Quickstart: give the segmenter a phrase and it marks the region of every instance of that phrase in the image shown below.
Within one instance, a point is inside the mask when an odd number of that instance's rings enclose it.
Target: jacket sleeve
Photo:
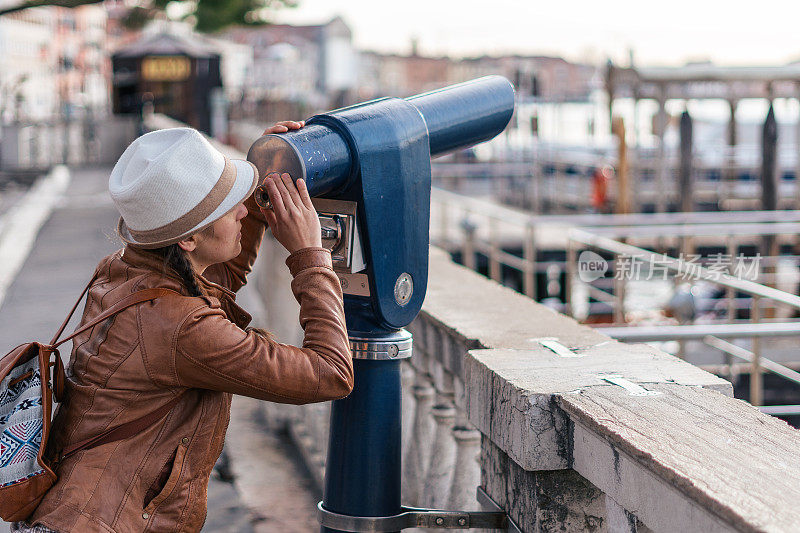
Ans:
[[[242,220],[242,237],[241,242],[242,250],[238,256],[228,261],[210,266],[206,270],[203,275],[206,279],[236,292],[246,283],[246,277],[251,271],[257,255],[266,227],[266,220],[255,202],[254,196],[252,195],[243,202],[249,213]]]
[[[346,329],[340,284],[331,267],[330,251],[321,248],[307,248],[294,253],[286,260],[293,277],[292,290],[300,305],[300,323],[305,332],[302,348],[278,343],[251,331],[244,331],[228,320],[220,308],[201,306],[189,314],[178,329],[174,355],[175,386],[212,389],[285,403],[305,403],[340,398],[349,394],[353,386],[353,368]]]

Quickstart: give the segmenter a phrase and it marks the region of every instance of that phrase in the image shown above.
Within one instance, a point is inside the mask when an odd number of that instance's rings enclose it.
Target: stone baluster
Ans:
[[[330,421],[330,412],[331,402],[324,402],[326,403],[313,404],[314,408],[313,414],[314,424],[313,434],[315,439],[314,454],[313,460],[319,472],[324,472],[325,463],[327,456],[327,451]]]
[[[322,442],[318,441],[317,432],[313,429],[317,423],[312,408],[318,407],[317,403],[297,406],[282,406],[291,409],[291,415],[286,418],[287,427],[292,439],[296,445],[304,463],[311,473],[317,486],[321,488],[323,479],[325,458],[325,450],[327,442],[327,434]]]
[[[259,402],[258,406],[259,414],[264,422],[265,428],[272,430],[278,430],[285,429],[287,424],[291,423],[291,410],[286,408],[285,406],[279,406],[271,402]]]
[[[300,410],[298,424],[297,423],[298,434],[300,438],[300,442],[308,454],[313,452],[314,442],[310,432],[310,428],[312,424],[310,410],[310,405],[303,405]]]
[[[454,377],[453,386],[456,409],[456,415],[453,436],[456,446],[454,473],[447,503],[447,508],[457,510],[478,510],[479,506],[476,497],[476,490],[480,483],[480,468],[479,459],[481,434],[468,421],[466,410],[466,397],[464,383],[459,377]]]
[[[317,431],[321,452],[326,455],[327,449],[327,442],[329,434],[330,410],[331,402],[327,402],[325,403],[319,404],[317,411]]]
[[[430,508],[443,508],[448,502],[456,459],[456,445],[452,431],[455,415],[455,409],[449,403],[438,404],[432,408],[432,414],[436,424],[435,435],[423,492],[422,504]]]
[[[415,405],[415,400],[413,394],[413,390],[415,370],[407,360],[401,363],[401,377],[402,397],[401,414],[402,418],[401,443],[402,457],[406,456],[412,430]],[[418,349],[414,344],[414,350]]]
[[[309,450],[311,453],[315,453],[317,443],[315,431],[315,404],[308,404],[303,406],[305,436],[309,445]]]
[[[479,510],[476,498],[476,490],[480,483],[480,473],[479,458],[481,433],[469,427],[458,426],[453,429],[453,435],[456,445],[455,464],[449,496],[447,503],[447,508],[457,510]]]
[[[315,453],[322,457],[326,457],[330,416],[330,402],[322,403],[312,404],[312,422],[311,433],[315,441]]]
[[[433,422],[430,412],[434,399],[434,389],[429,383],[428,378],[421,374],[417,374],[417,383],[413,388],[413,393],[415,400],[414,416],[410,440],[406,456],[403,461],[403,479],[402,487],[404,504],[420,505],[422,484],[425,478],[425,470],[429,463],[430,452],[434,434]]]
[[[441,352],[442,341],[439,330],[431,324],[426,324],[421,332],[424,339],[424,349],[423,358],[420,359],[421,366],[433,381],[433,385],[438,394],[440,390],[441,367],[439,359]]]
[[[436,328],[428,328],[435,334],[429,334],[427,345],[434,348],[429,354],[429,366],[436,394],[436,400],[431,412],[436,428],[432,445],[431,455],[424,487],[422,503],[429,507],[441,507],[446,503],[449,492],[455,458],[455,442],[452,435],[452,429],[455,419],[453,377],[447,370],[442,362],[445,355],[444,351],[449,344],[442,333]]]
[[[297,436],[301,436],[305,433],[306,429],[305,424],[305,405],[301,405],[296,409],[291,423]]]

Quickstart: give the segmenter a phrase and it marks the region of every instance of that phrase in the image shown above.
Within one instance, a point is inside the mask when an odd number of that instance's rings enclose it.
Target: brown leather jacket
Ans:
[[[165,418],[134,437],[82,451],[61,462],[57,480],[29,521],[63,532],[90,532],[199,531],[205,521],[208,478],[222,448],[229,417],[232,393],[266,400],[297,404],[343,398],[353,389],[353,374],[340,289],[327,249],[309,248],[293,253],[286,261],[293,276],[292,289],[300,305],[300,322],[305,331],[302,348],[283,345],[244,329],[252,318],[234,302],[235,291],[242,287],[254,261],[264,230],[264,219],[251,199],[246,203],[250,213],[242,222],[242,253],[232,261],[208,268],[200,282],[208,297],[189,297],[176,273],[164,272],[161,259],[148,252],[129,247],[105,258],[99,263],[82,319],[87,322],[125,296],[140,289],[158,287],[173,289],[184,294],[135,305],[74,339],[67,385],[67,398],[55,417],[50,450],[57,450],[96,435],[106,429],[141,417],[186,391],[181,400]]]

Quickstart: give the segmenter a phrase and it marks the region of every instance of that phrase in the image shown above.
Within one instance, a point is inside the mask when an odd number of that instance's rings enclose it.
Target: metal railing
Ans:
[[[693,339],[720,350],[726,355],[743,359],[751,363],[750,382],[750,402],[755,405],[763,404],[763,387],[762,370],[770,371],[800,385],[800,374],[788,368],[762,356],[761,341],[762,336],[789,335],[800,335],[800,323],[770,324],[768,328],[761,327],[763,304],[764,299],[793,310],[800,310],[800,297],[747,279],[741,279],[725,272],[711,271],[703,266],[634,246],[609,238],[574,228],[570,233],[567,255],[567,295],[571,294],[571,284],[577,282],[577,244],[613,254],[614,258],[625,257],[652,267],[657,264],[675,276],[689,276],[693,279],[724,287],[729,301],[733,302],[735,293],[743,293],[751,297],[750,318],[753,327],[737,324],[728,328],[716,326],[712,324],[696,326],[675,326],[684,329],[664,328],[663,332],[633,333],[627,336],[623,328],[603,329],[605,333],[620,340],[635,339],[639,341],[678,340],[681,347],[679,353],[683,353],[685,340]],[[615,285],[613,295],[590,286],[590,294],[613,301],[615,322],[625,323],[625,303],[626,277],[614,274]],[[722,340],[719,336],[753,339],[751,351]],[[769,229],[764,224],[756,224],[757,229],[736,228],[726,229],[729,234],[746,234],[750,231],[758,231],[762,237]],[[786,224],[776,223],[770,232],[775,234],[787,232]],[[735,308],[728,307],[728,320],[734,318]],[[571,315],[572,305],[568,299],[567,310]],[[736,241],[729,239],[729,247]],[[668,227],[658,229],[670,231]]]
[[[93,164],[113,164],[138,133],[138,118],[124,115],[111,116],[98,116],[69,121],[53,121],[4,124],[0,126],[0,171],[11,172],[29,171],[40,172],[49,169],[58,164],[76,165]]]
[[[568,233],[571,228],[583,228],[591,233],[610,238],[634,238],[649,241],[653,247],[664,248],[672,241],[675,248],[691,250],[700,245],[721,242],[731,257],[735,257],[739,246],[759,246],[763,234],[774,234],[779,243],[796,245],[800,231],[800,211],[713,212],[615,215],[586,214],[582,215],[532,215],[482,199],[468,197],[435,188],[432,197],[431,242],[461,256],[461,263],[476,270],[478,254],[484,257],[488,276],[498,282],[504,282],[503,273],[507,267],[521,273],[519,291],[535,299],[558,295],[556,290],[537,295],[535,276],[544,274],[555,280],[567,269],[565,259],[554,254],[542,260],[540,252],[547,250],[568,250]],[[762,266],[767,267],[758,274],[764,283],[775,283],[778,276],[772,267],[777,260],[799,260],[794,256],[765,256],[760,257]],[[725,296],[730,310],[747,309],[750,301],[735,298],[734,292]],[[595,292],[599,300],[611,302],[614,297]],[[566,309],[555,304],[558,310]]]
[[[434,184],[450,191],[468,194],[490,194],[502,203],[541,213],[577,213],[593,211],[592,198],[592,176],[598,168],[616,165],[616,155],[599,150],[580,154],[571,153],[561,148],[545,148],[520,154],[519,159],[501,162],[492,161],[464,163],[434,162],[433,171]],[[739,163],[725,156],[713,160],[694,159],[692,174],[693,199],[696,205],[714,205],[726,210],[761,208],[760,162],[744,158]],[[662,163],[652,157],[642,155],[629,160],[632,186],[634,211],[642,211],[644,207],[679,206],[681,194],[678,177],[679,159],[671,156]],[[797,182],[793,167],[779,170],[778,199],[780,209],[798,208]],[[607,204],[612,207],[617,197],[617,188],[613,182],[607,185]]]
[[[774,270],[777,260],[797,262],[797,256],[759,256],[761,263],[749,279],[740,279],[729,272],[711,271],[704,266],[626,243],[617,239],[647,241],[655,248],[664,248],[672,241],[674,249],[694,251],[697,245],[713,243],[723,246],[728,257],[736,258],[741,245],[760,246],[767,235],[776,242],[794,245],[800,232],[800,211],[780,211],[619,215],[544,216],[526,214],[486,201],[435,189],[432,200],[431,242],[460,255],[462,264],[473,270],[483,267],[489,278],[508,285],[508,269],[518,272],[522,282],[515,288],[524,294],[574,316],[573,290],[578,279],[577,271],[579,251],[592,249],[613,256],[608,263],[616,270],[618,258],[623,256],[647,264],[656,264],[670,275],[668,281],[675,283],[686,276],[718,286],[723,294],[715,301],[723,316],[706,320],[723,323],[673,327],[697,330],[676,330],[667,325],[662,333],[635,333],[640,328],[629,326],[608,331],[608,335],[624,340],[628,334],[637,340],[673,340],[678,342],[678,354],[684,356],[686,340],[694,339],[723,352],[730,376],[734,358],[747,360],[751,366],[750,401],[757,406],[763,402],[763,370],[785,377],[795,371],[762,356],[762,337],[800,335],[800,324],[778,322],[800,312],[800,297],[767,285],[777,284],[779,276]],[[589,310],[612,310],[614,324],[626,324],[626,302],[629,296],[627,281],[615,275],[584,284],[591,299]],[[722,337],[752,339],[751,355],[718,342]],[[566,251],[566,260],[555,258],[542,260],[540,253],[559,248]],[[718,328],[730,327],[728,333],[713,334]],[[544,287],[544,294],[537,294],[537,284]],[[486,258],[482,265],[477,264],[480,256]],[[555,301],[562,293],[564,302]]]

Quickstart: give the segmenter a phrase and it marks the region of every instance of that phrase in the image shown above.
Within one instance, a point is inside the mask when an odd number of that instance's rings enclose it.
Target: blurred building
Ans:
[[[163,84],[153,85],[133,80],[131,72],[140,67],[124,61],[125,65],[116,69],[114,81],[114,109],[116,113],[141,113],[142,96],[146,94],[158,112],[164,112],[176,118],[190,116],[190,110],[181,108],[174,103],[181,99],[185,104],[199,106],[192,119],[192,124],[220,139],[224,139],[227,131],[227,118],[229,102],[241,102],[245,88],[249,85],[253,64],[253,51],[252,47],[193,31],[192,25],[186,22],[166,20],[165,16],[149,21],[140,29],[132,29],[124,23],[131,7],[122,0],[105,0],[104,5],[108,13],[107,31],[110,51],[113,56],[119,58],[142,46],[146,42],[152,43],[154,39],[160,39],[166,47],[160,51],[155,48],[149,52],[154,56],[165,56],[174,53],[191,61],[199,55],[218,56],[218,65],[221,84],[210,84],[206,95],[199,102],[197,94],[187,101],[183,96],[177,99],[176,94],[185,95],[189,89],[176,88],[185,80],[171,79],[158,80],[169,84],[172,88],[167,90]],[[204,76],[202,72],[192,72],[188,79],[196,81]],[[199,117],[211,114],[210,123]],[[198,68],[202,68],[203,61],[195,63]],[[117,67],[123,64],[116,60]],[[153,87],[159,94],[153,93]]]
[[[75,118],[108,111],[111,70],[107,52],[106,29],[106,10],[101,6],[89,5],[71,9],[53,8],[56,21],[55,35],[51,45],[56,58],[56,84],[59,103],[59,114],[71,118]]]
[[[56,56],[50,46],[54,33],[54,17],[51,9],[39,8],[10,14],[0,18],[0,120],[6,123],[11,121],[49,118],[57,106],[57,93],[52,89],[55,85]]]
[[[247,75],[248,83],[236,115],[254,117],[266,121],[293,116],[307,116],[315,112],[384,96],[409,96],[478,77],[494,74],[503,75],[513,82],[521,99],[545,101],[587,100],[597,82],[596,67],[573,63],[558,57],[522,56],[483,57],[460,59],[426,56],[419,53],[413,42],[411,54],[405,55],[358,51],[353,47],[351,30],[341,18],[337,17],[325,24],[305,26],[275,24],[261,27],[235,27],[219,33],[219,38],[250,47],[254,53],[252,71]]]
[[[3,121],[22,120],[42,120],[69,115],[72,119],[91,113],[103,113],[108,109],[110,68],[106,52],[105,26],[106,20],[105,10],[99,6],[92,5],[71,9],[53,7],[33,8],[0,17],[0,117]]]
[[[424,92],[447,85],[489,75],[501,75],[512,81],[520,98],[546,101],[587,100],[596,83],[596,67],[568,62],[562,58],[541,56],[510,56],[455,59],[447,57],[425,57],[414,52],[412,46],[412,53],[408,56],[380,54],[373,52],[361,53],[358,93],[361,98],[373,98],[386,95],[407,96]]]
[[[254,67],[254,50],[248,46],[232,42],[228,40],[201,35],[197,35],[198,38],[213,48],[220,54],[221,60],[220,68],[225,97],[229,101],[236,101],[241,99],[244,92],[250,85],[250,74]]]
[[[421,93],[453,83],[453,60],[446,57],[431,57],[421,56],[415,53],[408,56],[370,52],[361,52],[360,57],[358,82],[358,92],[359,100],[370,99],[385,96],[394,96],[403,97]]]
[[[219,37],[253,48],[253,67],[249,77],[247,97],[255,102],[292,103],[299,109],[317,110],[344,105],[353,101],[353,91],[357,84],[358,68],[358,52],[353,48],[351,31],[341,18],[337,17],[325,24],[308,26],[274,25],[259,27],[236,27],[222,32]]]

